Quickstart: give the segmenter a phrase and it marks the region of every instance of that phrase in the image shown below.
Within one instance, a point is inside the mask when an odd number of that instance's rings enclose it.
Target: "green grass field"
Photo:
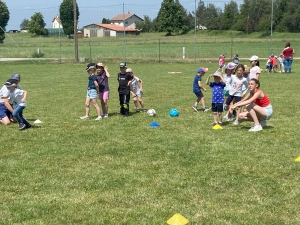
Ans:
[[[135,224],[164,224],[174,213],[179,213],[188,219],[190,224],[291,224],[296,225],[300,223],[299,200],[300,193],[299,176],[300,162],[294,162],[300,156],[299,123],[298,72],[300,68],[300,61],[294,60],[292,74],[273,74],[261,73],[262,90],[270,97],[274,111],[273,116],[264,130],[256,133],[247,132],[252,123],[244,122],[237,126],[225,122],[223,130],[212,130],[211,124],[213,120],[211,112],[193,112],[191,107],[195,100],[191,87],[197,67],[206,66],[212,73],[217,67],[217,63],[190,64],[144,63],[128,64],[144,83],[144,101],[147,108],[154,108],[157,113],[156,117],[149,117],[144,113],[134,113],[131,100],[131,114],[127,119],[119,116],[117,85],[118,64],[111,64],[105,61],[111,74],[109,82],[111,90],[109,105],[109,118],[97,122],[95,110],[91,108],[91,120],[83,121],[78,118],[84,115],[84,106],[87,82],[85,64],[67,64],[44,63],[31,64],[26,62],[10,63],[1,63],[0,81],[4,83],[10,76],[12,72],[18,72],[22,75],[21,87],[28,91],[28,105],[24,113],[31,123],[38,118],[44,123],[27,130],[19,131],[16,124],[5,126],[1,125],[0,178],[0,224]],[[174,118],[169,117],[168,111],[175,106],[179,111],[181,116]],[[210,104],[211,93],[209,89],[205,94],[207,106]],[[149,124],[155,120],[160,124],[160,128],[150,128]],[[181,71],[183,74],[167,74],[172,71]]]
[[[197,31],[196,37],[192,32],[185,35],[165,37],[164,34],[150,33],[143,33],[137,36],[115,37],[93,38],[79,38],[78,43],[79,58],[88,58],[91,60],[98,60],[108,59],[112,62],[116,63],[125,58],[126,61],[137,62],[194,62],[196,57],[196,62],[205,61],[218,60],[219,54],[225,54],[228,59],[232,58],[236,54],[243,58],[247,58],[252,55],[257,55],[261,58],[266,58],[272,53],[279,55],[283,49],[287,41],[291,42],[291,46],[294,48],[296,53],[300,52],[300,48],[296,44],[299,39],[299,34],[295,33],[274,33],[271,40],[270,35],[259,33],[246,34],[234,31],[233,32],[227,31],[220,32],[216,31]],[[10,34],[10,37],[6,36],[4,43],[1,47],[0,57],[4,58],[9,57],[24,58],[27,54],[30,58],[38,49],[45,54],[43,58],[51,58],[62,59],[62,61],[69,61],[74,59],[74,40],[63,37],[31,37],[30,34],[19,33],[17,34]],[[186,57],[183,61],[183,47],[185,47]]]

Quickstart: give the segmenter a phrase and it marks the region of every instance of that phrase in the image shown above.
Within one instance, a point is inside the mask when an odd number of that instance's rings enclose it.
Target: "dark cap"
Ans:
[[[121,62],[123,63],[120,63],[119,67],[122,68],[126,67],[127,66],[126,62]]]
[[[20,81],[20,74],[16,73],[14,73],[11,75],[11,79],[17,80]]]
[[[94,63],[89,63],[86,67],[85,71],[86,70],[87,71],[91,69],[95,69],[96,68],[96,64]]]

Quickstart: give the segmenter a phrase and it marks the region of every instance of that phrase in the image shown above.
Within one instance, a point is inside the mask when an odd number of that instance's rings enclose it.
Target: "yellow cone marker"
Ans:
[[[212,129],[216,130],[223,129],[219,124],[216,124],[215,127],[214,125]]]
[[[167,222],[169,225],[184,225],[188,223],[189,222],[185,217],[184,218],[181,214],[177,213],[171,217]]]
[[[300,156],[294,160],[297,162],[300,162]]]

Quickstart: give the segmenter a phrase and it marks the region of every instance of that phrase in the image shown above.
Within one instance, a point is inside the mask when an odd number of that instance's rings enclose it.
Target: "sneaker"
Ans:
[[[249,132],[254,132],[261,131],[262,130],[262,126],[260,125],[254,125],[253,127],[249,129]]]
[[[89,116],[83,116],[79,118],[81,119],[85,120],[83,119],[89,119]]]
[[[203,112],[206,112],[210,110],[210,108],[209,108],[205,106],[205,107],[202,108]]]
[[[20,123],[19,126],[19,130],[22,130],[26,128],[26,125],[22,123]]]
[[[147,112],[147,109],[142,109],[143,112]]]
[[[138,108],[137,107],[136,112],[140,112],[140,109]]]
[[[222,122],[218,122],[219,125],[222,126]]]
[[[227,115],[226,120],[227,121],[231,121],[232,117],[232,115]]]
[[[261,127],[265,127],[267,122],[265,121],[267,120],[260,120],[260,123]]]
[[[238,120],[234,120],[233,124],[236,125],[240,124],[239,123],[239,121]]]
[[[101,120],[102,118],[102,116],[98,116],[95,120]]]
[[[215,122],[210,125],[214,126],[219,123]]]
[[[198,111],[197,108],[197,106],[193,105],[192,107],[196,113]]]
[[[26,125],[26,128],[30,128],[31,127],[30,123],[29,125]]]
[[[108,114],[105,114],[101,117],[104,118],[108,118]]]

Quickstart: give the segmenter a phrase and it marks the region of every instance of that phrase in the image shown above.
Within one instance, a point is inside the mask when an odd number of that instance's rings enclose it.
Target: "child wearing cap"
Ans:
[[[144,112],[148,111],[145,108],[144,103],[142,98],[143,92],[143,81],[136,76],[134,74],[131,68],[127,68],[126,71],[126,72],[132,74],[130,75],[134,76],[134,80],[130,83],[130,91],[132,95],[135,107],[136,107],[136,112],[140,112],[140,107],[139,109],[138,102],[139,102],[142,108],[143,113]]]
[[[98,117],[94,120],[100,120],[102,119],[99,106],[98,107],[97,100],[97,94],[99,93],[99,89],[97,81],[97,77],[95,74],[96,67],[95,63],[91,63],[86,66],[86,71],[88,74],[88,83],[86,99],[85,106],[86,115],[79,118],[82,119],[89,119],[90,105],[91,100],[96,110]]]
[[[133,82],[134,78],[130,73],[126,72],[127,67],[126,62],[123,62],[119,64],[120,71],[118,74],[118,79],[119,87],[118,87],[120,106],[120,114],[124,116],[125,117],[129,116],[129,111],[130,91],[130,83]]]
[[[214,126],[217,124],[222,125],[222,116],[224,99],[224,95],[223,91],[226,85],[223,77],[221,72],[217,71],[213,74],[209,75],[206,81],[206,84],[210,86],[212,89],[212,103],[211,110],[212,108],[214,123],[213,121],[212,126]],[[214,78],[214,82],[209,82],[209,79],[213,76]]]
[[[22,130],[26,128],[30,128],[31,126],[27,120],[23,117],[23,111],[27,105],[26,101],[27,95],[27,91],[23,90],[17,88],[17,84],[15,83],[6,82],[7,89],[8,89],[10,93],[9,97],[11,102],[13,102],[14,108],[13,106],[14,109],[12,113],[12,116],[18,121],[19,125],[19,129]]]
[[[259,65],[259,57],[255,55],[253,55],[249,60],[251,64],[250,74],[249,75],[249,79],[250,79],[254,78],[259,79],[261,71]]]
[[[110,76],[108,69],[103,63],[97,63],[96,67],[97,71],[97,80],[99,88],[99,98],[101,103],[102,111],[103,114],[100,116],[103,118],[107,118],[108,116],[108,106],[107,101],[109,98],[109,90],[108,79]]]
[[[205,91],[206,93],[206,89],[202,86],[201,81],[202,78],[208,70],[207,68],[200,67],[199,69],[198,67],[197,73],[194,78],[193,85],[193,92],[197,97],[197,99],[195,103],[192,107],[196,112],[198,111],[197,107],[200,101],[201,101],[202,107],[203,112],[205,112],[211,109],[205,106],[204,96],[201,90]]]

